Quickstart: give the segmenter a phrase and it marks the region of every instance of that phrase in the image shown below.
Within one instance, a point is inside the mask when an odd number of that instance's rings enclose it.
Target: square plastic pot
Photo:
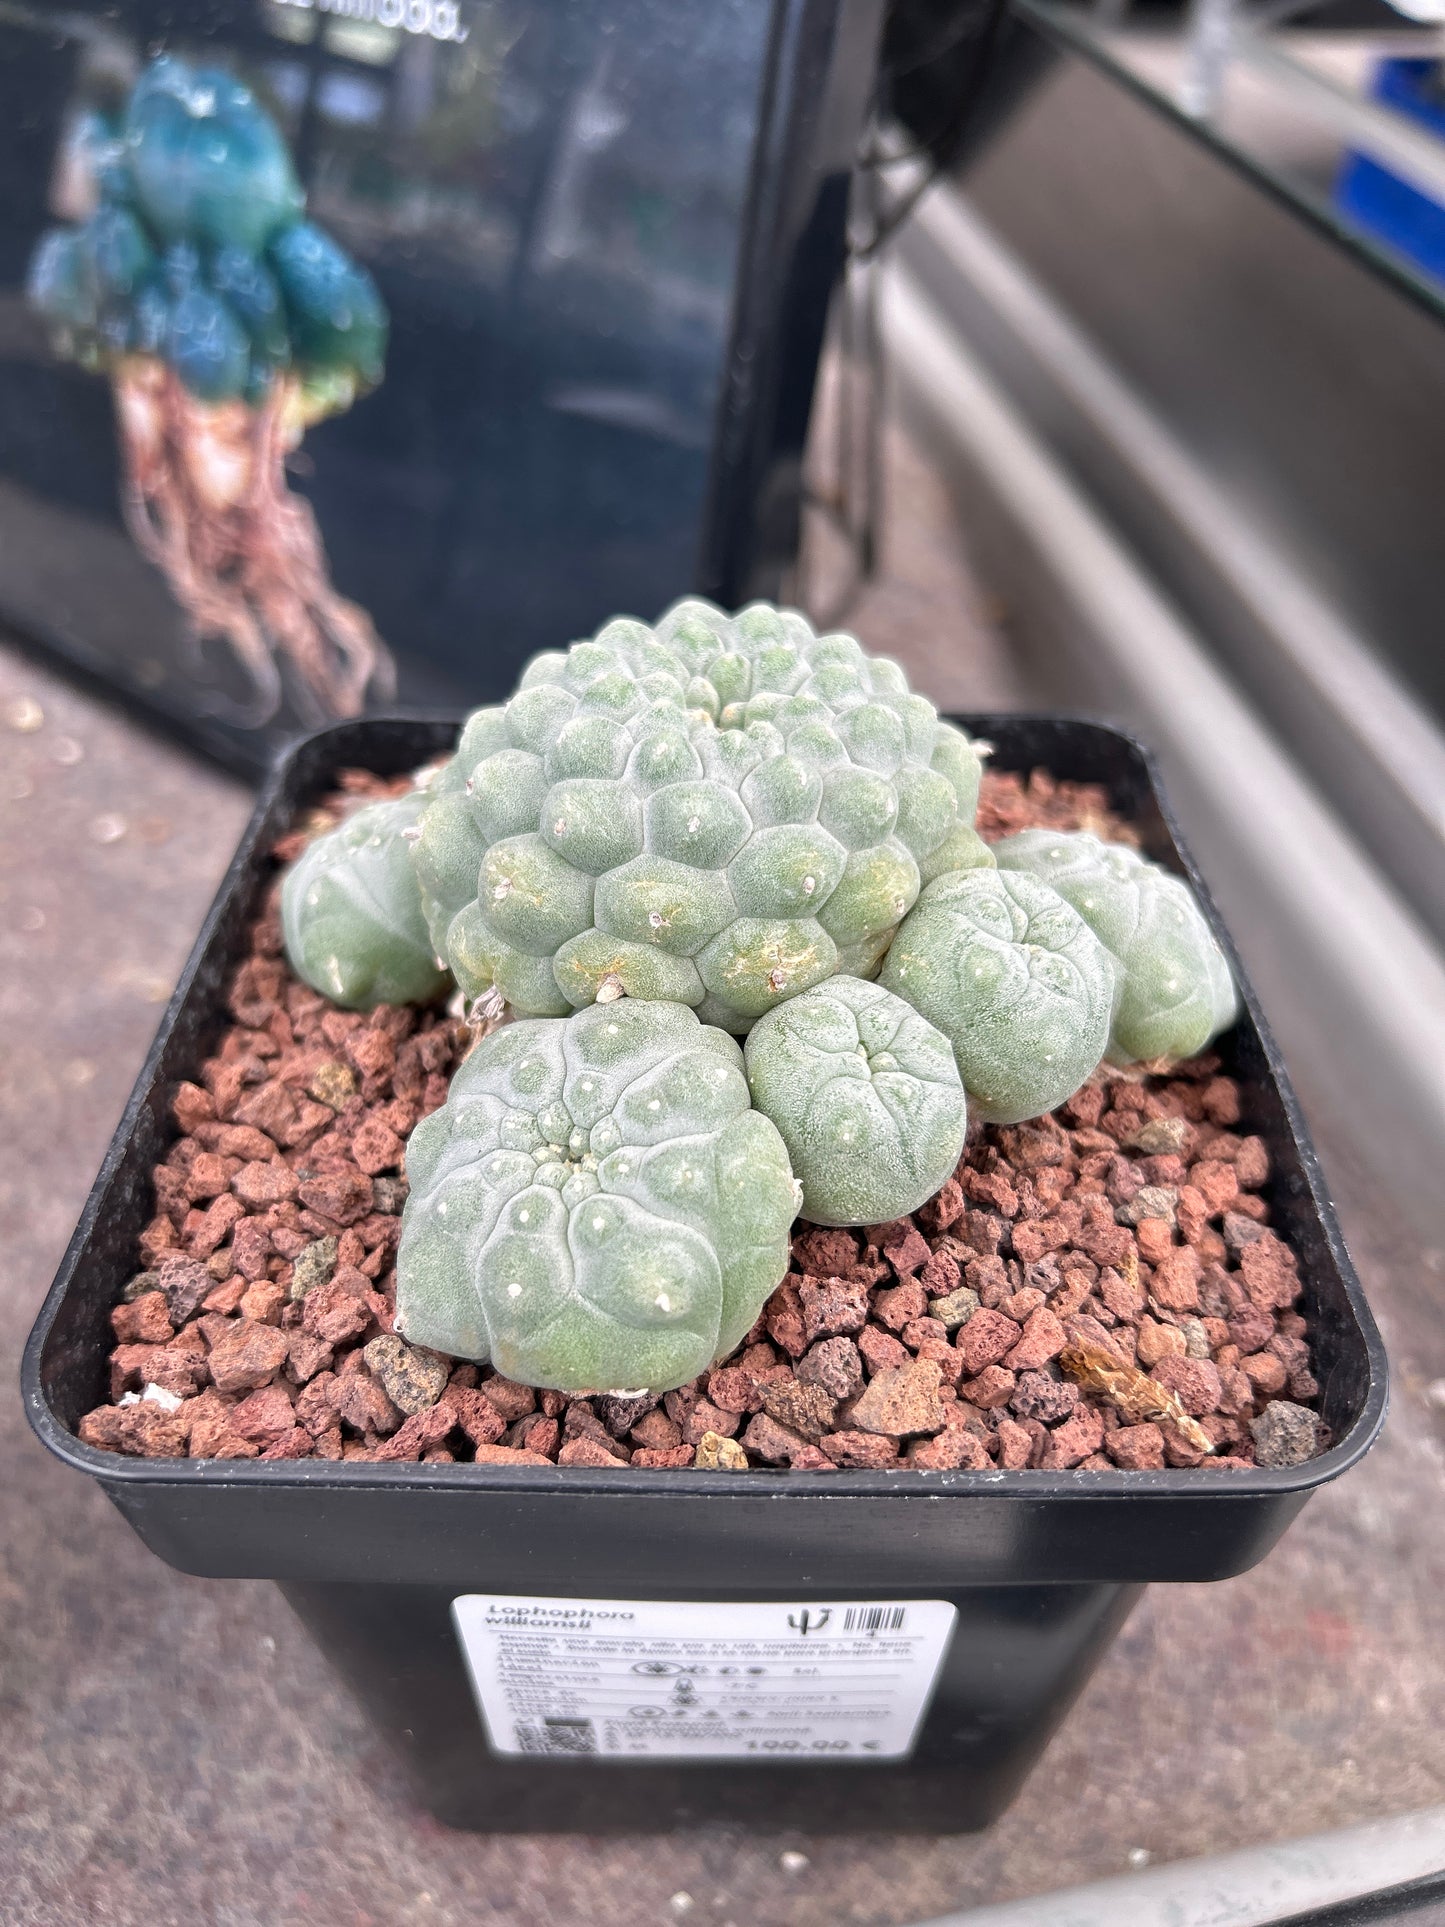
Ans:
[[[32,1425],[51,1451],[99,1484],[153,1552],[188,1574],[273,1579],[380,1723],[410,1756],[425,1804],[449,1824],[511,1830],[659,1829],[690,1821],[751,1817],[771,1826],[964,1830],[985,1825],[1005,1807],[1146,1583],[1212,1581],[1238,1574],[1265,1556],[1314,1490],[1353,1466],[1379,1431],[1386,1399],[1385,1356],[1325,1195],[1297,1105],[1250,988],[1169,815],[1147,754],[1127,736],[1091,721],[1013,716],[957,719],[995,743],[995,766],[1105,783],[1114,806],[1140,825],[1149,853],[1186,873],[1205,902],[1240,976],[1244,1014],[1221,1046],[1228,1071],[1241,1082],[1247,1124],[1270,1149],[1274,1222],[1298,1252],[1330,1450],[1299,1468],[1238,1471],[740,1472],[122,1458],[82,1445],[73,1428],[105,1396],[110,1310],[135,1266],[136,1240],[152,1212],[150,1170],[173,1138],[169,1097],[211,1050],[225,1024],[224,985],[241,953],[274,838],[348,766],[399,773],[452,746],[455,723],[412,718],[364,720],[300,741],[276,768],[201,932],[25,1352],[22,1387]],[[949,1600],[958,1618],[909,1760],[730,1764],[500,1757],[487,1746],[449,1614],[456,1596],[479,1592],[587,1600],[757,1602]]]

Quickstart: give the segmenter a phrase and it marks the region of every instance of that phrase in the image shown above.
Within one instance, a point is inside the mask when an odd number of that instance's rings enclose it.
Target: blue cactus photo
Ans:
[[[285,467],[309,426],[344,409],[382,380],[389,324],[372,278],[334,239],[305,218],[305,197],[281,132],[248,86],[227,71],[162,54],[145,67],[116,118],[91,125],[84,158],[91,207],[85,219],[43,234],[30,261],[27,298],[50,325],[58,352],[111,380],[125,475],[122,505],[133,540],[166,578],[198,643],[211,638],[230,648],[250,682],[244,721],[265,723],[287,697],[308,721],[360,714],[368,693],[393,694],[392,660],[365,610],[336,593],[312,507],[288,488]]]

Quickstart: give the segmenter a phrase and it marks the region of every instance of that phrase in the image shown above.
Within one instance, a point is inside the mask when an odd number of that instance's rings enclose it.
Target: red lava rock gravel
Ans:
[[[1240,1089],[1209,1056],[1153,1074],[1103,1070],[1054,1115],[1016,1127],[973,1126],[957,1172],[911,1219],[852,1231],[796,1225],[792,1269],[737,1352],[688,1385],[657,1398],[541,1392],[406,1344],[392,1329],[406,1137],[438,1105],[470,1033],[440,1010],[340,1011],[292,977],[282,954],[274,886],[229,989],[229,1022],[215,1054],[173,1096],[178,1138],[154,1173],[156,1212],[140,1241],[138,1269],[112,1313],[111,1398],[81,1419],[83,1441],[134,1456],[665,1468],[1134,1470],[1298,1464],[1325,1447],[1294,1253],[1268,1225],[1269,1156],[1241,1113]],[[1034,774],[986,776],[979,825],[991,837],[1036,823],[1127,837],[1102,790]],[[1145,1371],[1214,1445],[1210,1456],[1169,1418],[1139,1423],[1060,1368],[1072,1345]],[[282,863],[351,804],[403,788],[356,772],[276,850]]]

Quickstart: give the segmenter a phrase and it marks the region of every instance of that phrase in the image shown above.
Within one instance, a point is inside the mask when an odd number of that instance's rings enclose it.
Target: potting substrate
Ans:
[[[1268,1150],[1242,1126],[1241,1090],[1212,1053],[1157,1074],[1099,1072],[1055,1115],[1015,1127],[976,1126],[954,1177],[911,1217],[858,1231],[797,1225],[791,1270],[740,1347],[693,1383],[666,1394],[574,1396],[513,1383],[493,1370],[413,1347],[394,1335],[395,1256],[409,1132],[445,1101],[450,1075],[477,1033],[441,1012],[381,1005],[367,1015],[339,1009],[297,979],[284,960],[274,884],[227,991],[228,1026],[217,1048],[172,1100],[178,1137],[154,1172],[156,1207],[112,1323],[109,1400],[80,1421],[85,1443],[147,1457],[275,1458],[713,1468],[1142,1469],[1300,1464],[1323,1446],[1296,1256],[1268,1225]],[[991,835],[1039,825],[1133,839],[1098,785],[1056,781],[1038,772],[987,776],[980,815]],[[273,849],[277,866],[357,803],[398,792],[399,783],[351,770],[339,789]]]
[[[1382,1361],[1252,1012],[1209,1054],[1183,1064],[1100,1071],[1053,1115],[1011,1128],[974,1123],[955,1175],[911,1217],[854,1231],[795,1225],[790,1272],[738,1349],[692,1383],[662,1396],[544,1392],[412,1346],[391,1330],[407,1134],[434,1108],[478,1031],[441,1008],[343,1012],[297,980],[283,958],[276,909],[278,865],[350,806],[400,788],[398,773],[445,737],[402,722],[356,725],[310,740],[279,775],[218,904],[141,1090],[116,1150],[32,1344],[31,1361],[74,1433],[66,1453],[96,1473],[151,1545],[185,1569],[273,1575],[414,1760],[440,1817],[479,1826],[645,1825],[714,1813],[958,1828],[985,1823],[1007,1800],[1147,1578],[1223,1577],[1260,1557],[1310,1491],[1365,1449],[1383,1411]],[[997,751],[978,814],[986,839],[1033,825],[1087,829],[1161,853],[1169,834],[1138,751],[1099,726],[989,719]],[[109,1295],[81,1309],[64,1288],[103,1257]],[[383,1480],[385,1512],[346,1513],[345,1483]],[[492,1750],[464,1693],[459,1632]],[[485,1479],[485,1531],[458,1488]],[[560,1698],[545,1677],[571,1663],[578,1684]],[[928,1512],[910,1528],[894,1500],[912,1493]],[[758,1492],[794,1501],[764,1525]],[[108,1180],[130,1223],[96,1208]]]

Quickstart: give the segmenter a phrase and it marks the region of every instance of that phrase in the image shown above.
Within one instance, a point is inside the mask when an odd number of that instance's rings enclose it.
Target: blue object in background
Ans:
[[[1336,188],[1336,205],[1356,226],[1410,259],[1433,280],[1445,285],[1445,206],[1365,155],[1354,153],[1347,157]],[[1442,63],[1426,58],[1390,58],[1378,63],[1370,91],[1372,98],[1440,136],[1445,162],[1445,89],[1437,83]]]
[[[290,698],[262,728],[245,720],[246,687],[223,643],[197,646],[167,585],[122,528],[118,445],[108,385],[59,355],[19,297],[42,234],[89,219],[99,174],[86,161],[157,50],[245,80],[280,131],[315,222],[367,271],[391,320],[384,380],[360,404],[312,429],[290,463],[288,488],[312,507],[335,590],[364,609],[397,662],[401,702],[463,708],[501,695],[533,652],[587,634],[618,611],[649,619],[690,590],[729,604],[779,594],[798,542],[803,446],[830,294],[843,264],[850,173],[874,85],[885,0],[257,0],[76,0],[66,10],[0,8],[0,301],[0,621],[103,682],[232,765],[254,772],[299,724]],[[207,393],[235,387],[227,340],[192,312],[184,346]],[[80,298],[64,250],[41,262],[52,299]]]

